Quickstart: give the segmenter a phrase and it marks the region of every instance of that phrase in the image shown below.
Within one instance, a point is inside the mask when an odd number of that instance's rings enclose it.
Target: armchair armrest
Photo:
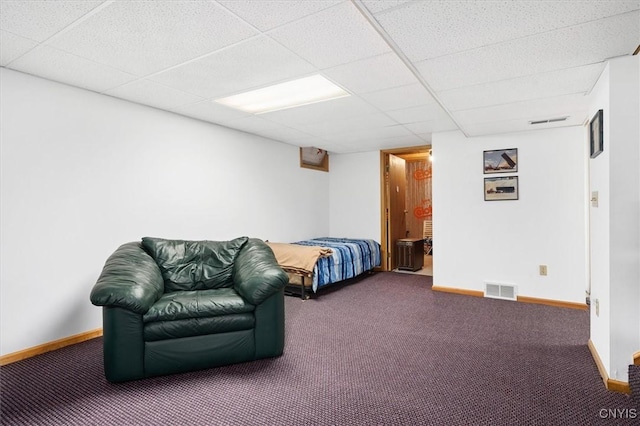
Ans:
[[[253,305],[258,305],[285,287],[288,282],[288,275],[279,267],[272,250],[261,240],[251,238],[243,247],[236,258],[233,269],[233,275],[234,287],[239,294]]]
[[[107,260],[101,274],[91,292],[90,299],[93,304],[98,306],[119,307],[143,315],[160,297],[164,291],[164,282],[159,268],[151,256],[146,253],[139,242],[131,242],[120,246]]]

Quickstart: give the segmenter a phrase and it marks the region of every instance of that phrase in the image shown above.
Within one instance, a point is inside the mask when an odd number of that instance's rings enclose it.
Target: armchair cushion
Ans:
[[[93,288],[90,297],[91,302],[95,305],[123,308],[138,314],[144,314],[160,297],[163,293],[163,280],[160,270],[155,262],[142,248],[139,242],[130,242],[122,245],[108,258],[96,284]]]
[[[267,244],[261,240],[252,238],[248,240],[245,246],[238,256],[233,268],[233,273],[234,287],[238,293],[250,303],[254,305],[258,305],[273,295],[284,289],[289,279],[287,274],[279,267],[274,254]]]
[[[254,311],[255,307],[248,303],[231,288],[224,288],[220,289],[216,289],[193,291],[186,291],[166,293],[151,307],[143,317],[143,322],[165,321],[178,320],[192,318],[200,318],[224,315],[245,313]]]
[[[180,291],[188,291],[229,287],[233,286],[232,273],[234,262],[238,253],[247,241],[248,237],[242,237],[227,241],[200,241],[168,240],[159,238],[145,237],[142,240],[142,245],[157,263],[164,279],[165,292]]]

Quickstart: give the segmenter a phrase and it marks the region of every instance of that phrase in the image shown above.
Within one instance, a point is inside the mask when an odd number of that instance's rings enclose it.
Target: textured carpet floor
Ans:
[[[607,410],[633,410],[635,405],[629,396],[606,391],[588,349],[588,314],[584,311],[432,292],[430,276],[379,273],[306,302],[294,297],[286,297],[286,353],[279,358],[121,384],[110,384],[104,380],[102,366],[102,339],[96,339],[0,368],[2,425],[235,425],[562,425],[639,424],[637,419],[613,419]]]

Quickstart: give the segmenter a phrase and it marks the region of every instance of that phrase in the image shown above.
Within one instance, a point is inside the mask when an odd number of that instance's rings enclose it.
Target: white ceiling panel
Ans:
[[[529,1],[497,1],[444,1],[412,2],[395,9],[380,12],[375,15],[378,21],[411,60],[418,61],[468,50],[582,23],[638,9],[638,1]]]
[[[446,117],[441,119],[431,120],[419,122],[406,123],[404,126],[414,134],[420,134],[433,133],[445,131],[456,130],[459,128],[450,118]]]
[[[589,119],[584,95],[590,91],[610,58],[630,54],[640,42],[640,0],[574,0],[552,1],[530,0],[432,0],[426,1],[388,0],[146,0],[142,1],[0,0],[0,64],[9,68],[266,137],[299,146],[316,146],[340,153],[429,144],[432,133],[457,128],[468,135],[499,133],[545,128],[529,126],[528,121],[568,116],[569,120],[546,126],[558,127],[579,124]],[[350,91],[352,96],[259,115],[247,114],[215,103],[211,100],[318,73]]]
[[[438,104],[434,103],[422,105],[404,109],[391,111],[385,113],[398,122],[403,124],[427,121],[436,120],[446,120],[448,123],[449,117],[448,115]]]
[[[111,4],[100,13],[90,17],[77,26],[52,39],[47,43],[64,50],[103,63],[140,76],[146,75],[235,43],[256,34],[255,30],[216,3],[193,1],[133,1],[129,2],[119,1]]]
[[[135,76],[123,72],[47,46],[41,45],[10,64],[8,68],[35,75],[55,81],[99,92],[115,87],[134,80]]]
[[[177,107],[173,111],[183,115],[189,116],[213,123],[224,124],[224,123],[244,117],[250,116],[251,114],[221,105],[210,100],[194,103]]]
[[[592,88],[603,69],[604,64],[595,64],[586,66],[523,77],[439,92],[439,97],[448,108],[453,111],[505,104],[514,102],[572,94],[586,93]]]
[[[314,65],[319,68],[327,68],[368,57],[379,55],[390,51],[389,47],[354,6],[349,1],[273,30],[269,35]]]
[[[640,12],[636,11],[601,20],[489,46],[416,63],[417,69],[436,91],[496,81],[595,63],[601,61],[603,57],[619,56],[632,53],[640,39]],[[509,58],[509,62],[502,59]],[[499,62],[503,66],[496,66]]]
[[[266,36],[260,36],[235,45],[202,58],[154,75],[150,79],[175,88],[207,98],[216,98],[255,88],[308,74],[317,71],[314,67],[279,44]]]
[[[368,115],[359,116],[341,120],[336,120],[329,122],[322,122],[316,123],[299,128],[304,132],[321,137],[326,137],[331,135],[342,134],[359,129],[366,128],[390,126],[398,123],[390,118],[386,114],[380,113],[376,113]]]
[[[370,12],[375,13],[397,7],[406,3],[410,3],[410,0],[362,0],[362,2]]]
[[[470,136],[482,136],[494,134],[539,130],[553,128],[572,126],[581,126],[582,122],[576,118],[580,115],[577,111],[568,113],[573,117],[564,122],[559,122],[535,125],[531,125],[525,120],[514,120],[498,121],[472,124],[465,127],[466,132]]]
[[[19,57],[35,47],[39,43],[13,34],[5,31],[0,30],[0,66],[5,66],[15,59]]]
[[[418,80],[402,61],[392,52],[381,55],[353,62],[324,70],[322,73],[347,90],[353,93],[360,94],[400,86],[411,84],[416,84]]]
[[[164,86],[148,80],[141,79],[133,82],[105,92],[105,94],[143,104],[158,108],[171,110],[183,105],[198,102],[204,99],[169,87]]]
[[[371,104],[383,111],[390,111],[425,105],[437,105],[437,103],[428,91],[419,83],[410,85],[373,92],[361,95],[361,97]]]
[[[0,5],[0,29],[40,42],[45,40],[60,31],[103,3],[103,1],[27,1],[23,0],[17,1],[1,0]]]
[[[531,100],[480,108],[463,110],[454,112],[453,115],[457,121],[466,128],[466,125],[473,124],[520,119],[527,120],[547,119],[565,116],[567,112],[584,111],[588,110],[588,99],[583,93]]]
[[[253,116],[244,117],[224,123],[224,126],[244,131],[250,133],[256,134],[276,140],[282,140],[286,139],[289,144],[296,140],[308,140],[311,136],[304,133],[280,124],[268,121],[258,116],[251,115]]]
[[[243,19],[262,31],[266,31],[315,13],[339,3],[344,0],[299,1],[267,0],[256,1],[254,0],[240,0],[224,1],[218,1],[218,2]]]
[[[328,123],[353,117],[368,115],[379,112],[376,108],[365,102],[356,96],[350,96],[333,100],[272,112],[259,115],[267,120],[298,128],[306,126],[315,123]]]

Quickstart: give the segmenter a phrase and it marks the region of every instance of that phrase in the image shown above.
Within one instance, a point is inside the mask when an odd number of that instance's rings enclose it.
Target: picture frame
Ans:
[[[519,199],[519,181],[518,176],[506,176],[502,177],[492,177],[484,178],[484,201],[494,201],[517,200]]]
[[[594,116],[591,120],[589,125],[590,143],[590,158],[596,158],[599,154],[603,152],[604,145],[603,142],[603,129],[604,125],[603,120],[603,111],[601,108]]]
[[[483,166],[484,174],[505,173],[518,172],[518,159],[517,148],[511,148],[509,149],[491,150],[483,151]]]

